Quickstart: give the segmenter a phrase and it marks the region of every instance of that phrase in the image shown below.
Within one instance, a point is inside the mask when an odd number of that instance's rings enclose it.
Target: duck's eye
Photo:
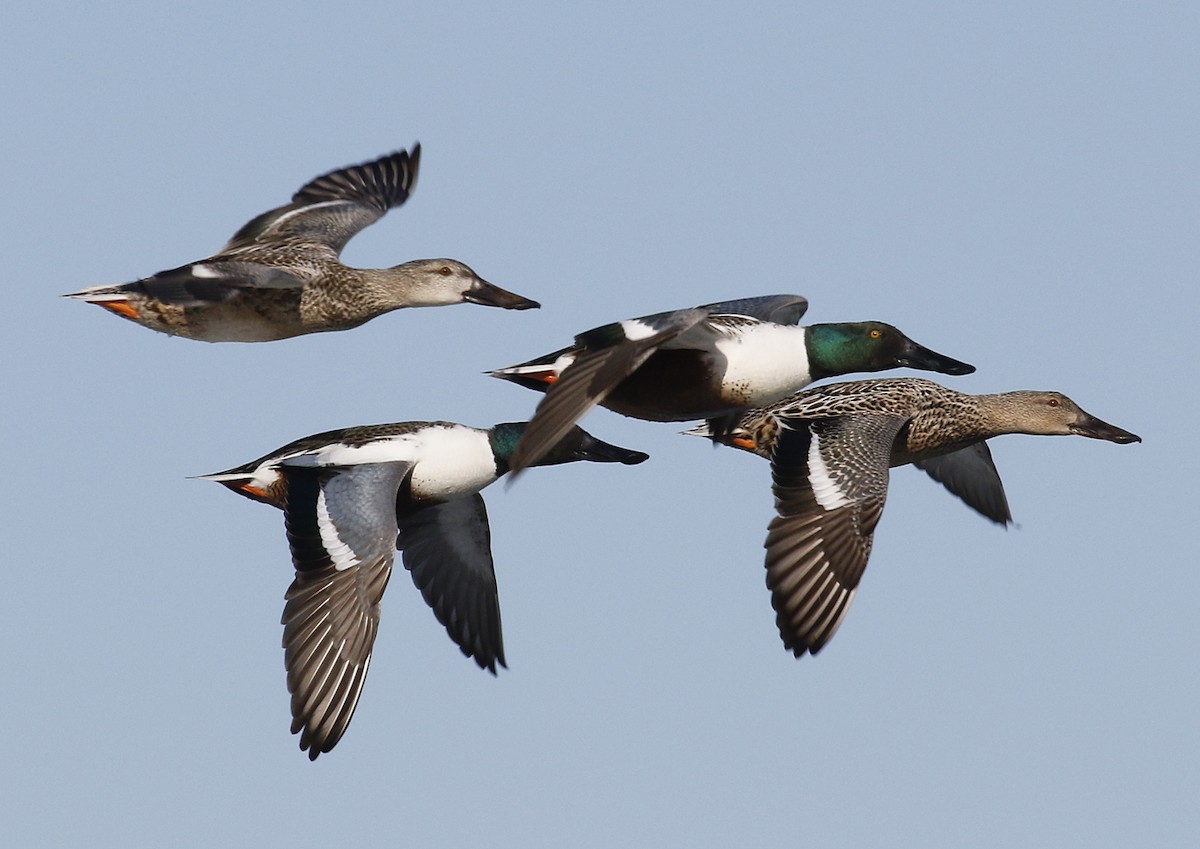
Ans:
[[[1060,406],[1060,400],[1053,398],[1048,400],[1048,405],[1053,408],[1056,408]]]
[[[450,276],[452,273],[452,269],[448,266],[443,266],[439,269],[438,273],[444,276]]]
[[[881,338],[882,334],[881,330],[877,328],[870,329],[868,334],[871,339],[877,339]]]

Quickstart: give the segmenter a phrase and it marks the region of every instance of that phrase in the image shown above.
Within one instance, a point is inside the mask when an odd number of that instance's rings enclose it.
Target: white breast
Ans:
[[[419,458],[411,479],[413,494],[423,498],[443,499],[477,492],[496,479],[496,464],[486,431],[459,425],[429,429],[418,434]]]
[[[726,359],[726,368],[722,383],[722,395],[746,406],[765,405],[791,394],[812,382],[808,367],[804,327],[763,323],[738,329],[736,334],[721,337],[716,343],[717,351]]]

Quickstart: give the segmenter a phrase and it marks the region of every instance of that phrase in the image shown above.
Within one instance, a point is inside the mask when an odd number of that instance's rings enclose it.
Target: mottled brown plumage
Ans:
[[[163,333],[204,341],[269,341],[310,333],[350,329],[393,309],[471,302],[517,310],[538,307],[538,303],[490,284],[463,263],[446,258],[415,260],[385,269],[356,269],[340,263],[339,254],[352,236],[407,200],[417,176],[421,146],[415,145],[412,152],[399,151],[374,161],[329,172],[309,182],[296,193],[290,203],[261,214],[243,226],[220,251],[207,258],[127,284],[93,287],[67,296],[99,305],[122,317]]]
[[[1021,391],[983,395],[961,393],[917,377],[846,382],[807,390],[767,407],[749,411],[730,429],[722,430],[710,424],[688,431],[771,459],[777,516],[770,522],[766,544],[767,581],[784,645],[796,655],[818,652],[835,633],[847,611],[869,557],[873,535],[886,499],[889,467],[914,463],[987,518],[1006,525],[1012,516],[985,440],[1003,434],[1079,435],[1120,443],[1140,441],[1139,437],[1091,416],[1060,392]]]

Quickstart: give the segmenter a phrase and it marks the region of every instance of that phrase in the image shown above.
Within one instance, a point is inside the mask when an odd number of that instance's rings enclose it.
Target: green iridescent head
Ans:
[[[628,465],[638,464],[648,459],[648,455],[642,452],[615,446],[595,438],[576,425],[548,452],[533,465],[543,466],[578,461],[605,462],[617,462]],[[510,422],[496,425],[490,430],[489,441],[498,465],[506,472],[508,461],[513,457],[528,422]]]
[[[806,329],[806,345],[812,379],[817,379],[857,372],[875,372],[900,367],[907,367],[953,375],[965,375],[975,371],[974,366],[940,354],[916,343],[892,325],[880,322],[851,322],[808,325]]]

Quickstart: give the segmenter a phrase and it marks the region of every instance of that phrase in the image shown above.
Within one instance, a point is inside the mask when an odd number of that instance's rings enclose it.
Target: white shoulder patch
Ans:
[[[825,510],[829,511],[842,507],[850,506],[853,502],[842,490],[834,480],[820,452],[820,440],[816,433],[812,433],[808,455],[809,481],[816,500]]]
[[[212,279],[221,277],[222,275],[207,265],[199,263],[191,265],[190,271],[193,277],[201,279]]]
[[[653,336],[659,331],[650,325],[644,323],[638,319],[628,319],[620,322],[624,334],[628,340],[635,341]]]
[[[557,375],[561,376],[562,372],[573,363],[576,357],[576,352],[569,349],[556,359],[553,365],[553,369]]]

